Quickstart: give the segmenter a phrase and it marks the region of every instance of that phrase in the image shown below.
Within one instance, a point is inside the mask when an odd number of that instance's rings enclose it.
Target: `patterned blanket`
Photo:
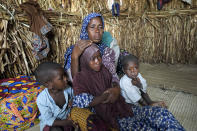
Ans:
[[[39,111],[36,104],[36,99],[38,95],[44,88],[45,87],[40,86],[36,81],[31,78],[33,77],[25,76],[19,76],[15,78],[11,78],[0,80],[0,130],[23,130],[27,129],[32,126],[33,126],[39,122],[38,118],[39,114]]]

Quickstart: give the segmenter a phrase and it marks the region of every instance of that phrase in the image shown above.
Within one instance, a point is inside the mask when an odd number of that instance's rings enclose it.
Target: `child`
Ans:
[[[41,114],[40,118],[39,116],[40,122],[40,130],[43,131],[58,131],[73,130],[74,125],[72,121],[72,120],[69,119],[69,114],[71,109],[69,105],[69,103],[71,100],[73,96],[73,91],[67,84],[67,77],[65,76],[64,69],[59,64],[51,62],[46,62],[41,64],[40,64],[35,71],[35,75],[36,79],[38,82],[46,87],[38,96],[37,101],[37,105]]]
[[[102,60],[101,55],[99,49],[96,44],[92,44],[92,45],[85,49],[83,53],[80,58],[80,67],[81,71],[76,74],[73,81],[73,89],[75,95],[73,101],[73,106],[80,108],[89,108],[97,114],[107,124],[109,124],[109,126],[119,130],[184,130],[183,128],[170,112],[167,109],[158,107],[144,106],[145,107],[134,106],[131,104],[127,104],[121,94],[115,102],[106,102],[111,93],[110,89],[114,88],[112,85],[112,76],[111,74],[103,64],[102,66]]]
[[[136,56],[132,55],[127,55],[122,58],[122,62],[123,69],[122,69],[125,74],[121,79],[120,81],[121,93],[127,103],[130,103],[135,105],[139,105],[139,104],[143,106],[150,105],[155,106],[159,106],[166,107],[165,103],[163,102],[158,102],[152,101],[147,93],[147,85],[146,81],[141,75],[139,72],[139,64],[138,59]]]

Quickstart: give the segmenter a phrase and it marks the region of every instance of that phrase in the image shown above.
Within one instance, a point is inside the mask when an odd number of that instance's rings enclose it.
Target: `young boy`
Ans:
[[[43,131],[48,131],[46,130],[54,131],[58,131],[73,130],[74,125],[72,121],[69,117],[70,109],[71,111],[70,102],[73,96],[73,91],[67,84],[67,78],[64,72],[64,69],[59,64],[51,62],[44,62],[39,65],[35,71],[35,75],[36,79],[38,82],[46,87],[39,95],[37,98],[37,105],[41,114],[39,118],[40,120],[40,130]]]
[[[147,85],[146,81],[141,75],[139,72],[139,64],[138,59],[136,56],[132,55],[128,55],[123,57],[121,63],[122,63],[123,71],[125,74],[121,79],[120,81],[121,93],[127,103],[131,103],[135,105],[139,105],[139,104],[143,106],[149,105],[154,106],[159,106],[166,107],[165,103],[163,101],[159,102],[152,101],[147,93]]]

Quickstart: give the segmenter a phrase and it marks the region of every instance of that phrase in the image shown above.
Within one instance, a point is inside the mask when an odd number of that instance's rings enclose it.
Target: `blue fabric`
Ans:
[[[84,18],[82,25],[80,36],[80,39],[83,40],[89,40],[88,32],[87,31],[87,27],[89,23],[91,20],[92,19],[96,17],[101,17],[102,22],[103,26],[103,30],[104,28],[104,20],[101,14],[96,13],[92,13],[90,14]],[[101,53],[102,56],[104,52],[104,50],[107,46],[103,43],[99,43],[101,44],[97,44]]]
[[[64,62],[64,69],[65,71],[69,69],[71,65],[71,57],[72,51],[74,47],[74,45],[71,45],[69,48],[68,47],[64,56],[65,61]]]
[[[119,3],[114,3],[112,6],[112,15],[115,16],[119,16],[120,12],[120,7]]]
[[[73,105],[72,106],[81,108],[85,108],[89,107],[89,103],[93,101],[94,97],[90,94],[86,93],[84,93],[74,96],[73,103]]]
[[[90,14],[84,18],[82,25],[80,36],[80,39],[83,40],[89,40],[88,32],[87,31],[87,27],[91,19],[95,18],[96,17],[101,17],[102,22],[103,26],[103,30],[104,28],[104,20],[101,14],[96,13],[92,13]],[[74,47],[74,45],[71,45],[67,50],[64,56],[65,60],[64,67],[65,71],[69,69],[71,65],[71,57],[72,51]],[[107,46],[103,43],[99,43],[101,44],[97,44],[101,53],[102,56],[104,52],[104,50]]]
[[[134,114],[134,116],[132,117],[123,118],[118,120],[119,124],[121,128],[120,130],[123,131],[137,130],[144,131],[159,131],[157,130],[164,131],[185,131],[185,130],[175,118],[167,109],[159,107],[145,106],[142,107],[138,106],[132,106],[132,110]]]
[[[90,14],[84,18],[82,25],[80,36],[80,39],[83,40],[89,40],[87,29],[88,23],[89,25],[90,20],[96,17],[101,17],[102,22],[103,26],[103,30],[104,28],[104,20],[101,14],[96,13],[92,13]]]

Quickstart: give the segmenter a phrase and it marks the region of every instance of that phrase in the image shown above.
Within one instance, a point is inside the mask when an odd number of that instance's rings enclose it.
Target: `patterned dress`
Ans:
[[[184,129],[171,113],[166,109],[165,108],[157,107],[146,106],[142,107],[138,106],[132,106],[132,110],[134,114],[134,116],[132,117],[130,117],[118,119],[118,123],[121,131],[128,131],[132,130],[141,131],[158,131],[156,130],[165,131],[184,131]],[[74,107],[83,108],[85,108],[89,107],[89,103],[91,103],[95,97],[90,94],[86,93],[82,93],[82,94],[77,95],[74,97],[73,104]],[[91,111],[94,112],[94,108],[91,108]]]

